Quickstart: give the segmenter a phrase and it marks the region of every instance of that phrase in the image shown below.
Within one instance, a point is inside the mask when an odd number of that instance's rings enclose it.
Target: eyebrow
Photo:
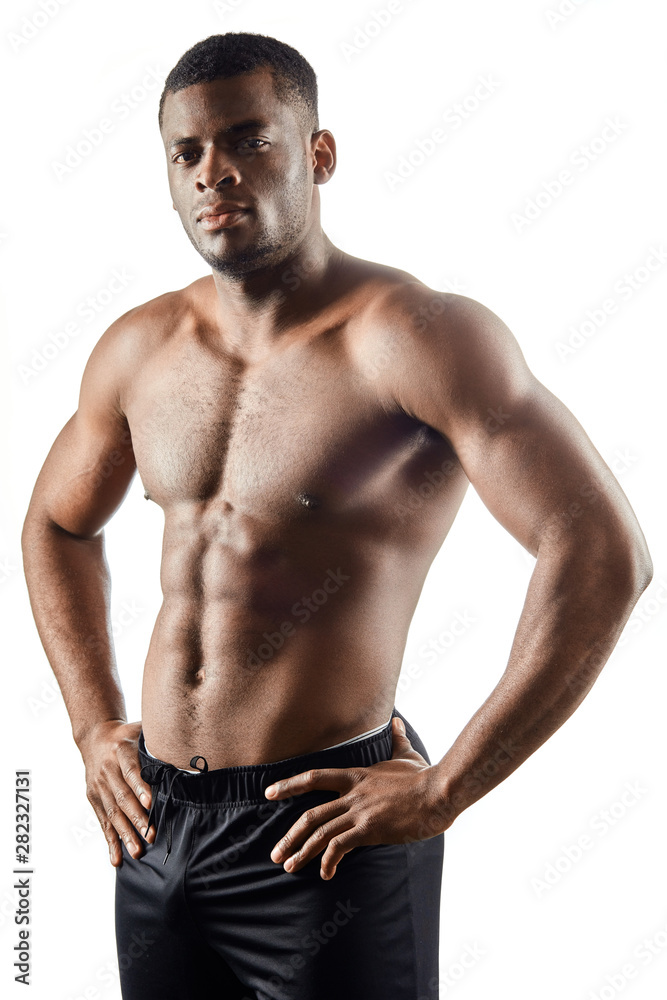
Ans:
[[[267,121],[259,119],[249,119],[229,125],[219,130],[219,134],[228,136],[232,136],[246,131],[258,129],[265,130],[270,127]],[[200,140],[195,136],[176,138],[170,141],[169,146],[170,149],[180,145],[184,145],[197,143]]]

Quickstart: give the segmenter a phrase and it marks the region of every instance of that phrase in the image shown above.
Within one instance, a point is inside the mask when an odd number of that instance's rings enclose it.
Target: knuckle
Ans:
[[[357,836],[363,838],[367,836],[370,832],[370,824],[366,821],[362,819],[358,821],[355,826],[355,832]]]
[[[302,815],[302,819],[303,823],[309,825],[314,822],[315,818],[314,809],[307,809]]]
[[[345,773],[350,785],[348,792],[348,794],[355,792],[357,787],[360,785],[367,776],[367,768],[359,768],[353,767],[346,769]]]
[[[362,793],[353,789],[346,793],[346,805],[349,812],[353,812],[355,817],[359,816],[364,805],[366,798]]]
[[[125,811],[124,807],[129,803],[129,795],[127,790],[122,787],[116,791],[115,796],[116,801],[119,806]]]
[[[123,772],[129,776],[134,773],[139,762],[138,748],[135,742],[129,739],[125,739],[119,744],[116,755]]]

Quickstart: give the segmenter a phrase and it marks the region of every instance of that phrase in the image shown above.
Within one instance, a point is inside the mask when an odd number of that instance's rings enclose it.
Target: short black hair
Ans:
[[[198,42],[183,54],[166,78],[159,105],[158,122],[162,129],[164,104],[168,93],[174,93],[194,84],[210,82],[220,78],[229,78],[267,66],[272,72],[276,94],[279,99],[293,106],[304,131],[312,132],[318,130],[318,96],[316,75],[311,65],[296,49],[272,37],[256,33],[228,32],[210,36]]]

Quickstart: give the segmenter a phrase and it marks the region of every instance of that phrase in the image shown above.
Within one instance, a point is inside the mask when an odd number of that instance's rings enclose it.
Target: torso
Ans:
[[[326,747],[386,722],[390,717],[408,629],[428,570],[453,521],[469,482],[448,443],[440,433],[408,416],[379,386],[387,381],[376,377],[386,362],[376,316],[368,323],[369,291],[361,281],[315,319],[285,334],[263,358],[244,362],[212,325],[213,278],[206,278],[175,294],[169,320],[152,331],[123,400],[140,478],[150,499],[163,507],[165,519],[161,574],[163,598],[147,654],[142,695],[142,724],[147,745],[154,755],[186,769],[194,753],[205,755],[210,768],[268,762]]]

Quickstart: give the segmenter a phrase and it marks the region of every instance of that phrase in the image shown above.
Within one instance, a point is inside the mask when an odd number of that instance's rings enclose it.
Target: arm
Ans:
[[[438,792],[431,832],[445,830],[463,810],[500,783],[561,726],[589,691],[613,649],[636,602],[653,575],[647,544],[624,492],[572,413],[532,375],[512,333],[493,312],[467,297],[429,293],[429,300],[442,303],[433,319],[416,323],[417,332],[409,334],[402,367],[392,371],[394,398],[408,414],[438,430],[450,442],[475,490],[492,514],[537,559],[506,667],[500,681],[435,768]]]
[[[63,695],[71,722],[73,735],[86,766],[87,795],[96,812],[108,842],[112,864],[121,864],[120,836],[141,849],[132,825],[144,830],[148,816],[137,797],[151,792],[139,775],[137,744],[140,723],[128,723],[114,655],[110,616],[110,577],[104,551],[103,527],[123,501],[136,468],[128,424],[119,406],[125,322],[122,317],[104,334],[91,353],[82,380],[78,409],[59,433],[37,478],[23,527],[22,542],[24,569],[32,608],[40,638]]]
[[[511,332],[490,310],[466,297],[433,292],[415,283],[379,303],[374,328],[382,332],[382,343],[375,344],[378,358],[392,357],[392,364],[379,366],[376,384],[387,410],[400,406],[405,413],[439,431],[450,443],[471,483],[493,515],[536,559],[510,655],[500,681],[440,761],[432,766],[413,748],[398,718],[393,719],[393,757],[369,767],[315,769],[277,782],[264,792],[272,801],[320,789],[339,791],[339,798],[306,811],[275,846],[270,857],[295,873],[324,848],[320,865],[322,878],[332,878],[344,854],[362,844],[407,843],[436,836],[449,828],[461,812],[501,782],[557,730],[585,697],[609,656],[636,601],[652,577],[652,564],[645,540],[628,501],[611,472],[572,413],[532,375]]]

